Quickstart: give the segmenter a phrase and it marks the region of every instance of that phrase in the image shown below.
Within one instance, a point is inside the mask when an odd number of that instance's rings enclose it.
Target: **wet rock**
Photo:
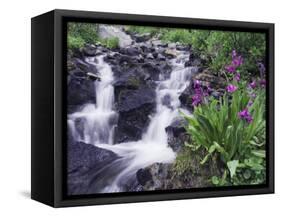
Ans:
[[[151,43],[140,43],[139,46],[142,50],[142,52],[147,53],[151,51],[152,45]]]
[[[136,174],[138,182],[142,185],[145,185],[147,182],[152,180],[152,176],[150,172],[149,168],[144,168],[146,169],[139,169]]]
[[[214,74],[207,70],[204,71],[194,76],[194,79],[197,80],[201,81],[201,85],[205,87],[207,87],[209,86],[214,89],[225,89],[226,84],[226,80],[223,77],[214,75]]]
[[[146,129],[148,125],[150,120],[149,117],[153,112],[155,108],[155,105],[151,104],[143,104],[142,106],[137,109],[121,112],[119,112],[119,117],[117,126],[115,130],[114,139],[114,143],[119,143],[131,141],[136,141],[141,139],[143,133]]]
[[[134,39],[137,43],[142,42],[144,42],[150,39],[151,38],[151,34],[149,33],[146,33],[142,34],[135,34],[133,38],[134,38]]]
[[[191,84],[180,94],[179,99],[181,103],[182,106],[188,109],[193,109],[192,102],[192,97],[194,93],[193,87],[193,83],[191,81]]]
[[[74,75],[69,75],[68,78],[68,88],[67,95],[68,105],[71,106],[78,106],[82,105],[86,103],[95,103],[96,101],[95,85],[94,81],[84,78],[80,78]]]
[[[154,104],[155,102],[155,91],[147,86],[146,87],[142,87],[138,89],[132,90],[125,90],[125,89],[120,92],[119,92],[118,96],[116,109],[121,112],[124,112],[136,109],[140,107],[145,104]]]
[[[176,45],[176,49],[182,51],[189,51],[191,48],[191,46],[189,45],[186,46],[182,45]]]
[[[96,173],[100,169],[105,166],[112,162],[118,158],[116,154],[108,150],[102,149],[90,144],[88,144],[81,142],[69,142],[68,145],[68,158],[67,156],[68,162],[67,166],[68,186],[68,191],[70,195],[90,193],[88,192],[91,191],[91,182],[95,179]]]
[[[174,152],[179,152],[184,146],[185,142],[189,141],[190,137],[187,133],[184,127],[185,126],[188,124],[184,119],[180,117],[176,120],[169,126],[165,129],[168,136],[168,146],[172,148]]]
[[[149,123],[149,115],[153,113],[155,106],[155,93],[154,89],[147,87],[142,87],[139,89],[132,90],[124,89],[119,92],[116,109],[119,113],[119,117],[117,126],[115,131],[114,142],[118,143],[130,141],[136,141],[141,139],[143,133]]]
[[[128,48],[124,48],[120,49],[120,53],[125,55],[134,56],[139,55],[141,51],[137,48],[135,47],[126,47]]]
[[[102,79],[97,75],[93,73],[89,72],[87,74],[87,78],[92,80],[94,81],[98,80],[96,81],[100,81]]]
[[[179,51],[178,51],[175,49],[166,49],[164,53],[168,58],[174,58],[178,56],[179,55]]]
[[[162,104],[168,107],[168,108],[172,108],[171,105],[171,99],[170,95],[165,95],[162,99]]]
[[[164,61],[166,60],[166,57],[159,53],[158,52],[157,59]]]
[[[168,44],[164,42],[163,42],[160,40],[152,40],[151,42],[153,46],[158,47],[168,47]]]
[[[95,56],[96,54],[96,46],[94,45],[87,45],[82,49],[85,56]]]
[[[146,56],[147,59],[154,59],[154,57],[152,53],[148,53]]]
[[[86,73],[80,69],[78,68],[74,68],[76,69],[70,70],[68,72],[70,76],[68,77],[73,76],[77,78],[86,78]]]
[[[161,72],[161,68],[158,66],[153,62],[147,62],[143,64],[142,63],[141,68],[142,72],[146,74],[149,74],[151,79],[154,81],[157,81],[159,79],[159,75]]]
[[[93,73],[94,74],[98,74],[96,67],[93,65],[88,63],[82,59],[77,58],[73,58],[69,60],[69,61],[73,67],[74,68],[78,70],[80,70],[80,71],[85,73],[85,75],[89,72]]]
[[[152,165],[142,169],[138,170],[136,174],[137,174],[137,179],[140,185],[142,185],[144,190],[161,190],[165,189],[165,187],[168,180],[169,182],[169,176],[171,164],[156,163],[152,164]]]

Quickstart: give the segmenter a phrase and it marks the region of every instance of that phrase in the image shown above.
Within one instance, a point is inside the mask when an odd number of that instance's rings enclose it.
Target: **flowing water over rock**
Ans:
[[[116,120],[117,116],[116,112],[113,111],[114,95],[114,90],[112,85],[113,79],[113,73],[109,65],[103,61],[103,55],[98,57],[92,57],[87,59],[88,62],[96,66],[99,73],[101,79],[99,82],[95,82],[96,92],[96,104],[86,104],[81,111],[79,111],[73,114],[69,115],[69,121],[70,129],[73,135],[73,137],[86,143],[93,144],[99,144],[101,143],[112,144],[113,131],[114,127],[114,120]],[[81,134],[77,133],[73,125],[77,120],[81,120],[83,127],[83,131]]]
[[[184,90],[189,86],[194,67],[186,67],[185,63],[189,56],[189,52],[181,50],[177,56],[169,60],[172,67],[172,71],[168,77],[166,74],[160,73],[156,83],[156,108],[154,113],[150,114],[150,121],[148,126],[143,133],[142,138],[137,141],[113,144],[114,130],[118,120],[118,114],[114,109],[114,88],[113,84],[115,80],[111,67],[108,63],[104,62],[104,55],[88,58],[85,60],[96,67],[101,81],[95,81],[96,104],[86,104],[79,110],[73,113],[68,116],[68,126],[73,139],[104,149],[110,150],[116,154],[118,158],[97,171],[93,171],[95,174],[89,188],[89,193],[119,192],[132,190],[137,192],[138,188],[135,186],[136,178],[136,173],[139,169],[144,168],[156,162],[163,163],[170,163],[174,161],[176,154],[169,146],[166,129],[174,121],[179,118],[179,111],[181,104],[179,97]],[[188,110],[180,109],[187,114],[189,114]]]

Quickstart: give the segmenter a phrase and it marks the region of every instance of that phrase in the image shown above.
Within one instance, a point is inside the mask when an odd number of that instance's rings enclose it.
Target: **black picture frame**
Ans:
[[[31,42],[32,48],[32,106],[32,136],[31,153],[32,157],[31,166],[31,198],[54,207],[59,207],[121,203],[168,200],[198,198],[230,196],[260,194],[274,193],[274,24],[266,23],[245,22],[201,19],[153,16],[110,13],[64,10],[54,10],[42,15],[32,18]],[[66,25],[67,21],[75,21],[111,24],[127,24],[171,27],[237,31],[258,32],[264,32],[267,38],[266,47],[266,65],[268,73],[266,97],[267,131],[267,149],[266,153],[267,163],[267,181],[265,185],[225,187],[205,188],[162,191],[117,193],[113,193],[97,195],[73,196],[67,196],[65,192],[66,184],[66,176],[65,172],[66,164],[66,79]]]

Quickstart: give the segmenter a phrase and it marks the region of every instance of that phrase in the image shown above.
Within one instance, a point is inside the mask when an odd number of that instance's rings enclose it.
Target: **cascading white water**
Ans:
[[[156,90],[156,112],[152,116],[147,130],[143,135],[141,140],[137,141],[118,144],[112,144],[113,132],[114,127],[110,120],[118,115],[113,110],[114,96],[112,83],[114,79],[110,66],[104,62],[102,56],[88,59],[88,62],[95,65],[98,70],[102,81],[96,82],[97,104],[87,104],[81,111],[69,115],[69,128],[73,135],[85,142],[93,144],[101,148],[107,149],[116,153],[120,158],[111,164],[104,168],[103,172],[108,175],[114,171],[114,175],[108,180],[100,180],[96,182],[102,182],[102,184],[96,192],[117,192],[124,191],[123,187],[130,179],[134,178],[137,170],[148,166],[156,162],[165,163],[173,162],[176,156],[172,149],[168,147],[167,136],[165,129],[168,126],[179,116],[178,110],[180,106],[179,96],[189,84],[189,80],[193,69],[189,67],[184,67],[184,63],[188,58],[189,54],[182,54],[171,61],[173,68],[169,78],[159,80]],[[79,118],[84,120],[83,125],[83,132],[82,136],[78,136],[77,130],[74,123]]]
[[[113,110],[114,96],[114,89],[112,83],[114,80],[113,73],[110,66],[103,61],[103,56],[99,56],[86,59],[86,61],[96,66],[100,77],[100,81],[95,83],[95,87],[96,95],[96,104],[87,104],[79,111],[70,115],[68,121],[70,130],[75,138],[86,143],[93,144],[99,144],[101,143],[112,144],[113,130],[115,126],[111,124],[114,119],[116,119],[117,113]],[[82,126],[83,132],[82,134],[77,133],[74,127],[76,121],[82,122]]]

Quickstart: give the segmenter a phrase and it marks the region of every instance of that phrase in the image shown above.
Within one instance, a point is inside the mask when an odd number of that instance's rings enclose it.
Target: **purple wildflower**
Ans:
[[[242,119],[246,120],[248,123],[251,123],[253,119],[251,115],[248,110],[248,108],[245,108],[245,109],[239,112],[238,113],[239,118]]]
[[[240,56],[233,58],[232,61],[232,65],[235,67],[240,67],[238,66],[242,65],[243,61],[243,58]]]
[[[193,94],[192,101],[192,105],[194,106],[198,106],[202,101],[202,96],[199,94],[195,94],[194,96]]]
[[[252,89],[255,89],[257,86],[256,81],[252,81],[249,85]]]
[[[199,80],[195,80],[194,83],[194,89],[197,89],[201,87],[201,82]]]
[[[231,93],[235,92],[238,88],[234,85],[231,84],[226,87],[227,92]]]
[[[232,60],[231,64],[226,66],[225,68],[227,72],[232,73],[234,73],[236,71],[237,67],[238,67],[243,64],[243,60],[242,56],[237,56],[237,54],[236,50],[233,50],[232,53]],[[239,74],[239,79],[238,77],[236,77],[240,80],[240,76]]]
[[[236,81],[240,81],[240,75],[241,74],[237,73],[236,74],[234,77],[234,78]]]
[[[226,66],[225,69],[230,73],[234,73],[236,69],[233,65],[228,65],[230,66]]]
[[[248,107],[252,106],[253,102],[252,100],[249,100],[247,105]]]

